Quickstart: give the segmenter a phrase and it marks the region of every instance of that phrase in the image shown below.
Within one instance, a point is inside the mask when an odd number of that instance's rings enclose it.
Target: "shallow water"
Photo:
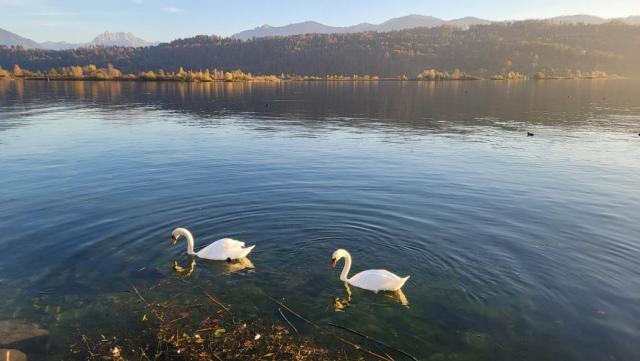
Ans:
[[[215,84],[4,81],[0,83],[0,319],[26,319],[43,325],[61,346],[73,331],[122,330],[129,317],[110,314],[108,304],[136,284],[151,284],[172,275],[172,260],[185,262],[184,243],[170,247],[171,228],[182,225],[192,230],[199,245],[228,235],[258,245],[250,257],[256,270],[229,273],[226,264],[199,261],[191,279],[248,316],[280,320],[268,296],[285,297],[287,303],[317,322],[336,322],[359,330],[427,360],[449,357],[466,360],[631,360],[640,353],[640,238],[640,81],[457,82],[443,83],[388,82],[354,83]],[[334,311],[333,297],[345,297],[338,271],[330,268],[331,253],[340,246],[349,250],[354,258],[353,271],[382,267],[411,278],[403,289],[410,306],[404,307],[389,296],[353,290],[351,304],[342,312]]]

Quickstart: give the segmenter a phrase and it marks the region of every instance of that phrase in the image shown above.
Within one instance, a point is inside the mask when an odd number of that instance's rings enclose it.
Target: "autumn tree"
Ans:
[[[15,64],[13,68],[13,75],[16,77],[22,77],[24,76],[24,72],[21,67],[17,64]]]
[[[81,78],[83,77],[83,71],[82,67],[78,66],[72,66],[70,70],[70,73],[71,77],[80,79]]]

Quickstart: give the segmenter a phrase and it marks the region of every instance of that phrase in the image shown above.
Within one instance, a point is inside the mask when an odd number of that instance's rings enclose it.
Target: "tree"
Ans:
[[[106,76],[111,79],[121,77],[122,73],[111,64],[110,63],[107,65]]]
[[[210,71],[207,69],[205,69],[204,73],[202,75],[200,80],[206,82],[211,82],[213,79],[211,77]]]
[[[24,72],[21,67],[17,64],[15,64],[13,68],[13,75],[16,77],[24,77]]]
[[[47,76],[53,78],[58,77],[59,75],[56,69],[52,67],[47,73]]]
[[[71,76],[78,79],[83,78],[83,71],[82,67],[78,66],[72,66],[70,70]]]
[[[187,74],[183,68],[184,67],[180,66],[178,71],[177,73],[177,77],[184,80],[186,78]]]
[[[8,71],[4,69],[1,66],[0,68],[0,78],[7,77],[9,77],[9,75]]]

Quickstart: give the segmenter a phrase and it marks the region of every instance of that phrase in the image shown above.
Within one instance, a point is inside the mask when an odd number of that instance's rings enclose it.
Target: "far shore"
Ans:
[[[628,77],[616,76],[611,76],[607,77],[556,77],[538,78],[516,79],[472,78],[474,79],[418,79],[414,78],[410,79],[386,78],[373,79],[354,79],[348,78],[340,79],[320,78],[306,79],[302,78],[280,79],[264,79],[258,78],[254,79],[234,80],[212,80],[208,81],[196,80],[166,79],[117,78],[100,79],[96,78],[64,78],[34,77],[0,77],[0,80],[8,80],[13,81],[17,80],[36,81],[61,81],[84,82],[148,82],[152,83],[157,82],[188,83],[250,83],[248,82],[261,83],[294,82],[365,82],[369,83],[380,82],[422,82],[426,83],[447,82],[486,81],[495,82],[514,82],[535,81],[558,80],[608,80],[629,79]]]

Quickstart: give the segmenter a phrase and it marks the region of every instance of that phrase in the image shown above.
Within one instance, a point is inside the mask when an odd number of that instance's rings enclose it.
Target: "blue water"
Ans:
[[[286,297],[287,303],[317,322],[332,321],[358,329],[416,355],[422,360],[634,360],[640,352],[640,143],[640,82],[634,80],[422,83],[408,82],[336,83],[218,84],[4,81],[0,82],[0,320],[27,320],[42,325],[64,345],[71,327],[90,334],[92,325],[77,308],[109,307],[109,296],[128,291],[133,284],[171,277],[173,259],[184,260],[185,244],[170,247],[170,231],[178,225],[191,229],[199,246],[227,235],[258,246],[249,257],[256,270],[229,273],[226,265],[200,261],[191,278],[250,316],[279,319],[262,295]],[[353,271],[382,267],[411,278],[404,288],[408,308],[387,297],[353,289],[351,304],[341,313],[332,308],[332,297],[344,297],[338,271],[330,268],[331,253],[338,247],[349,249],[354,259]]]

